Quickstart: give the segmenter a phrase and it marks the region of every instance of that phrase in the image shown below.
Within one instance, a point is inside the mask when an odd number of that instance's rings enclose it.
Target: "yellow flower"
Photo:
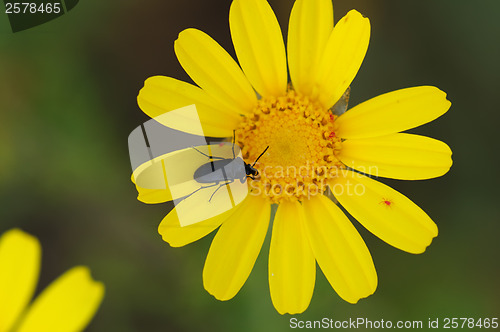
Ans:
[[[339,116],[330,109],[339,101],[345,103],[345,94],[360,67],[368,47],[370,32],[369,20],[353,9],[333,27],[333,10],[331,0],[297,0],[291,12],[286,53],[279,24],[266,0],[233,0],[229,15],[230,31],[240,67],[224,49],[206,34],[196,29],[183,30],[175,43],[175,51],[180,64],[199,87],[167,77],[157,76],[148,79],[137,97],[140,108],[152,118],[187,105],[196,104],[205,136],[230,137],[236,129],[236,139],[246,163],[252,163],[265,148],[270,147],[256,165],[261,177],[248,181],[251,192],[242,203],[227,212],[193,225],[180,227],[175,208],[164,218],[159,227],[159,233],[171,246],[179,247],[197,240],[220,227],[212,242],[204,267],[203,280],[205,289],[219,300],[231,300],[243,286],[255,263],[268,229],[272,204],[278,204],[273,224],[269,260],[269,280],[272,302],[279,313],[301,313],[308,307],[313,293],[317,262],[333,288],[344,300],[353,303],[373,293],[377,286],[377,276],[369,250],[355,228],[337,205],[324,194],[328,186],[338,202],[367,229],[392,246],[411,253],[422,253],[438,233],[435,223],[417,206],[402,194],[362,174],[408,180],[426,179],[444,175],[451,166],[451,151],[445,143],[431,138],[401,132],[432,121],[446,112],[451,104],[444,93],[435,87],[425,86],[403,89],[382,95],[356,106]],[[175,199],[168,189],[159,190],[142,188],[136,184],[140,200],[147,203],[156,203]],[[189,122],[180,121],[171,127],[189,132]],[[287,78],[287,62],[291,81]]]
[[[27,307],[36,287],[40,266],[41,249],[38,240],[34,237],[18,229],[14,229],[4,233],[0,238],[0,332],[71,332],[83,330],[94,315],[102,300],[104,292],[104,286],[99,282],[92,281],[88,268],[81,266],[72,268],[57,279],[42,292],[29,307]]]

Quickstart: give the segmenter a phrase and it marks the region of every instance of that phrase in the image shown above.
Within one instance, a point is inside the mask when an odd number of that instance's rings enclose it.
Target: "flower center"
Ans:
[[[285,96],[261,98],[253,112],[244,118],[236,132],[236,139],[241,149],[246,163],[252,164],[269,145],[269,148],[254,166],[259,171],[259,176],[254,180],[249,179],[252,193],[257,195],[261,194],[275,203],[285,200],[302,200],[311,196],[323,193],[327,186],[327,179],[335,176],[337,168],[342,165],[337,157],[341,147],[341,141],[335,133],[335,122],[336,116],[316,102],[311,101],[308,97],[290,89]]]

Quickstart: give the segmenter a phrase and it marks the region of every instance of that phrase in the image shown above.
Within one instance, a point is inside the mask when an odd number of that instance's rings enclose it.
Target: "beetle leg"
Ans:
[[[228,181],[222,184],[220,184],[218,188],[214,191],[209,200],[209,203],[213,197],[218,190],[223,186],[231,183],[235,181],[233,180],[229,181],[228,179]]]
[[[233,142],[232,149],[233,155],[233,159],[235,159],[235,153],[234,149],[235,139],[235,130],[233,130],[233,140],[232,144]]]
[[[216,183],[214,183],[214,184],[202,187],[199,188],[194,191],[188,195],[183,198],[182,200],[184,200],[191,196],[197,192],[202,189],[204,189],[208,188],[213,187],[219,184],[218,182]]]
[[[202,152],[195,147],[193,146],[191,147],[201,154],[209,158],[210,159],[215,159],[222,160],[227,158],[212,156],[210,156]]]

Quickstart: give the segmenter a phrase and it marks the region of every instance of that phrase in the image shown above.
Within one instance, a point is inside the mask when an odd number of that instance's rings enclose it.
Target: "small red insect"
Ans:
[[[329,138],[332,139],[335,137],[336,137],[336,136],[335,132],[331,132],[329,135]]]
[[[378,204],[381,204],[385,206],[386,207],[390,208],[394,204],[393,201],[387,198],[382,198],[382,201]]]
[[[331,121],[333,122],[334,120],[334,115],[330,113],[329,116]]]

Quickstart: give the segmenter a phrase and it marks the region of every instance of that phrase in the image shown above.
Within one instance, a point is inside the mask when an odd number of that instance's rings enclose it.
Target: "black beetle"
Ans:
[[[247,177],[254,179],[259,173],[254,167],[262,155],[268,150],[269,146],[261,153],[252,165],[245,163],[241,157],[236,158],[234,150],[234,136],[233,139],[233,159],[213,156],[208,155],[194,147],[192,148],[211,160],[207,163],[202,165],[194,172],[193,178],[199,183],[207,184],[212,182],[213,184],[199,188],[184,198],[184,199],[192,195],[202,189],[213,187],[219,184],[219,186],[210,197],[209,202],[218,190],[223,186],[231,183],[238,179],[243,183],[245,182]]]

